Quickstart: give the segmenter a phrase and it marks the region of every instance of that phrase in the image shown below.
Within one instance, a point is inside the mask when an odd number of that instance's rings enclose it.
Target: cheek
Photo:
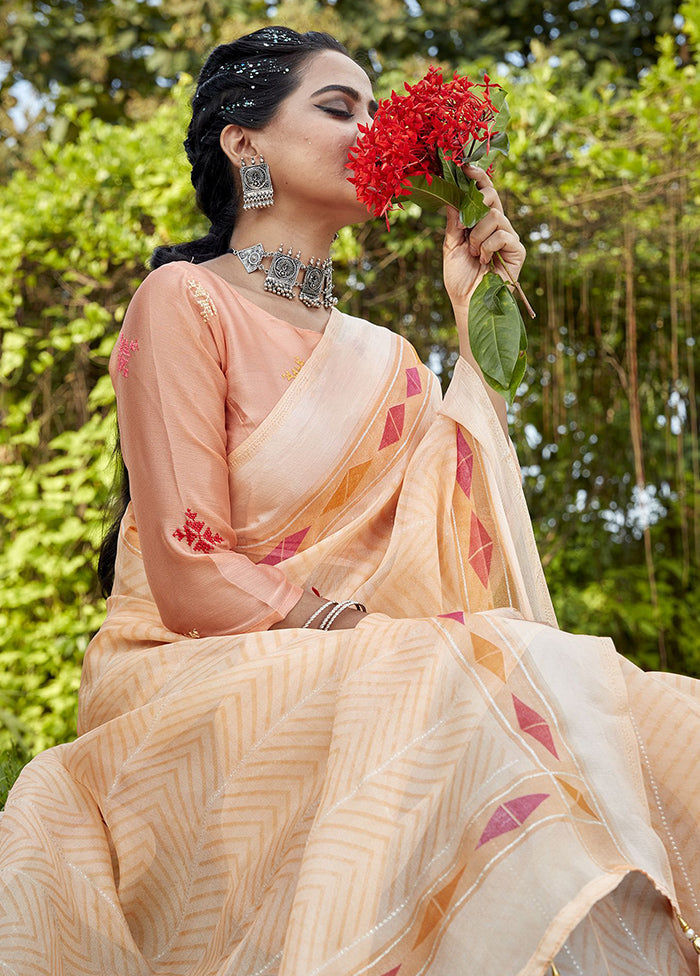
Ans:
[[[339,167],[344,168],[350,147],[354,144],[354,140],[341,134],[332,136],[320,144],[315,140],[311,139],[306,140],[305,162],[314,170],[337,171]]]

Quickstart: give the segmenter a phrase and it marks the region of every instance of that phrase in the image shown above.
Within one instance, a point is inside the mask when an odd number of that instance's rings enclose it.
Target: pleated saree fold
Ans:
[[[255,562],[281,566],[291,581],[334,599],[361,599],[371,612],[353,631],[278,630],[200,639],[166,630],[148,588],[132,509],[122,523],[115,588],[105,623],[87,651],[80,700],[80,737],[37,757],[19,778],[0,822],[0,971],[24,976],[93,974],[199,976],[536,976],[555,962],[563,976],[698,973],[697,955],[680,932],[673,910],[698,923],[700,793],[692,781],[700,759],[698,685],[688,679],[643,674],[617,654],[609,640],[559,632],[539,563],[513,451],[473,370],[459,359],[446,397],[409,345],[392,333],[334,311],[320,344],[265,422],[229,456],[231,507],[239,550]]]

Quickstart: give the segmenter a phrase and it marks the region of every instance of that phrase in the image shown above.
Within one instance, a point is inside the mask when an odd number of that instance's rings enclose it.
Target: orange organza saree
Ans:
[[[199,639],[165,630],[150,594],[131,510],[122,523],[115,588],[105,624],[87,651],[80,702],[80,737],[39,756],[23,771],[0,822],[0,972],[23,976],[96,974],[194,976],[533,976],[553,971],[580,976],[698,973],[698,955],[682,933],[675,911],[700,927],[699,789],[700,715],[697,682],[667,675],[645,675],[616,654],[610,641],[558,631],[534,545],[514,455],[476,375],[462,359],[443,402],[436,382],[403,339],[335,311],[318,347],[264,423],[229,458],[232,515],[241,551],[255,561],[281,565],[292,581],[338,599],[361,599],[372,612],[352,631],[281,630]]]

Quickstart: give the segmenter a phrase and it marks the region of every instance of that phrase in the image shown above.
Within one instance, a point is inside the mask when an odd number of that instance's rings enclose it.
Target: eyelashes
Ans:
[[[340,118],[348,119],[352,118],[352,113],[346,110],[339,109],[328,106],[317,105],[318,108],[330,115]]]

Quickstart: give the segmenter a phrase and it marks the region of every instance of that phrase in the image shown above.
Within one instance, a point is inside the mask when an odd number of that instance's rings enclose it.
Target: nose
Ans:
[[[358,127],[360,124],[372,126],[373,118],[368,109],[364,109],[364,111],[358,113],[357,122]]]

